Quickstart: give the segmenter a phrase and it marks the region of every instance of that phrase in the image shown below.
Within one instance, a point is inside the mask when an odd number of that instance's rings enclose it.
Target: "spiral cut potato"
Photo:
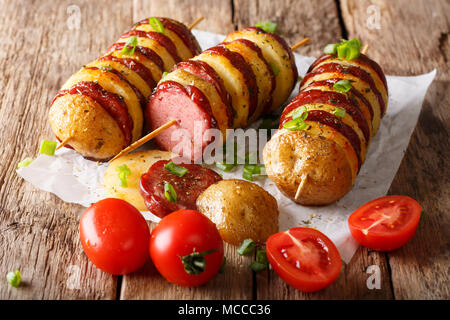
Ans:
[[[150,98],[145,113],[145,117],[150,129],[154,130],[170,120],[177,119],[177,123],[157,136],[155,140],[161,149],[172,151],[185,158],[195,160],[201,158],[204,150],[213,140],[205,134],[206,130],[215,128],[220,130],[224,140],[227,129],[245,127],[257,119],[263,114],[275,110],[288,98],[298,78],[294,57],[291,50],[284,40],[276,35],[255,27],[251,27],[230,33],[222,43],[209,49],[189,60],[177,64],[172,72],[166,75],[158,84],[157,89]],[[188,146],[179,150],[174,150],[179,145],[186,142]]]
[[[49,121],[52,129],[59,141],[67,141],[65,147],[71,147],[88,159],[103,161],[110,159],[124,148],[141,137],[144,123],[143,112],[150,94],[164,73],[171,70],[175,64],[199,54],[201,50],[195,38],[185,25],[169,18],[149,18],[139,22],[128,32],[122,35],[118,41],[109,48],[107,53],[87,65],[70,77],[53,100],[49,113]]]
[[[279,129],[265,146],[263,154],[267,174],[283,194],[302,205],[323,205],[331,203],[341,198],[351,189],[362,164],[372,137],[376,134],[380,124],[380,119],[385,115],[388,98],[388,90],[385,76],[379,65],[362,53],[358,58],[351,60],[342,59],[332,54],[324,54],[312,64],[302,82],[298,96],[287,105],[282,114]],[[282,127],[291,120],[296,112],[305,115],[305,126],[298,130],[289,130]],[[335,83],[346,79],[352,86],[347,92],[335,89]]]

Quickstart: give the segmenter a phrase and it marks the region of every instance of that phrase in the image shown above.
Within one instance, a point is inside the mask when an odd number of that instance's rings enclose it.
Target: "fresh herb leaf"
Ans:
[[[173,161],[171,161],[163,166],[163,167],[171,173],[179,177],[183,177],[188,171],[188,169],[181,166],[176,165]]]
[[[257,23],[256,24],[255,26],[265,31],[265,32],[274,33],[276,32],[277,28],[277,24],[273,22],[267,21],[261,21]]]

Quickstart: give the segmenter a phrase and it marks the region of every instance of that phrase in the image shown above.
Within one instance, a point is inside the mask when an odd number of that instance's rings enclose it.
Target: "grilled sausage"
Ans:
[[[171,70],[174,65],[182,60],[188,59],[200,53],[200,48],[198,43],[186,26],[174,20],[166,18],[157,18],[164,28],[153,28],[148,19],[140,21],[128,32],[122,35],[116,43],[111,46],[106,54],[85,66],[69,78],[52,102],[49,114],[49,123],[58,140],[63,141],[70,138],[66,145],[89,159],[103,161],[110,159],[124,148],[141,137],[144,123],[143,110],[152,91],[162,76],[163,72]]]
[[[291,92],[297,80],[297,71],[292,52],[284,40],[273,34],[254,27],[230,33],[222,43],[209,49],[189,60],[179,64],[159,82],[156,90],[150,98],[145,111],[146,120],[152,130],[173,119],[178,119],[178,123],[158,135],[155,140],[161,149],[174,152],[185,158],[196,160],[200,158],[205,148],[215,140],[207,134],[207,130],[214,128],[220,129],[223,139],[226,139],[226,129],[244,127],[256,120],[264,113],[273,111],[285,101]]]

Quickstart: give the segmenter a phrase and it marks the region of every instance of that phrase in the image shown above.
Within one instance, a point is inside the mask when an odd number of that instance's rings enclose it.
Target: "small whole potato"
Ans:
[[[278,207],[275,198],[262,188],[256,184],[247,181],[235,179],[218,181],[206,189],[198,198],[196,203],[199,211],[205,215],[215,223],[223,240],[234,245],[238,245],[245,239],[249,238],[258,243],[264,243],[270,235],[278,232]]]

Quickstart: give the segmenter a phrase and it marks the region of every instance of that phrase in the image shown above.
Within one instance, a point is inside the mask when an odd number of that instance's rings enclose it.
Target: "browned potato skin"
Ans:
[[[120,128],[115,120],[96,102],[88,96],[66,94],[55,101],[50,109],[48,116],[49,122],[52,129],[56,136],[62,141],[70,137],[68,144],[78,152],[88,159],[103,161],[107,160],[122,150],[125,145],[125,138]]]
[[[324,137],[311,135],[304,131],[285,131],[280,134],[275,134],[265,147],[263,151],[264,162],[269,179],[274,182],[282,193],[297,203],[304,205],[323,205],[331,203],[341,198],[352,188],[352,175],[349,163],[342,148],[333,141]],[[296,200],[295,196],[303,177],[307,177]]]
[[[198,198],[196,203],[199,210],[215,223],[222,238],[226,242],[235,245],[240,245],[243,240],[249,238],[258,243],[264,243],[270,235],[278,232],[278,207],[275,198],[262,188],[255,184],[247,181],[235,179],[220,181],[206,189]]]

